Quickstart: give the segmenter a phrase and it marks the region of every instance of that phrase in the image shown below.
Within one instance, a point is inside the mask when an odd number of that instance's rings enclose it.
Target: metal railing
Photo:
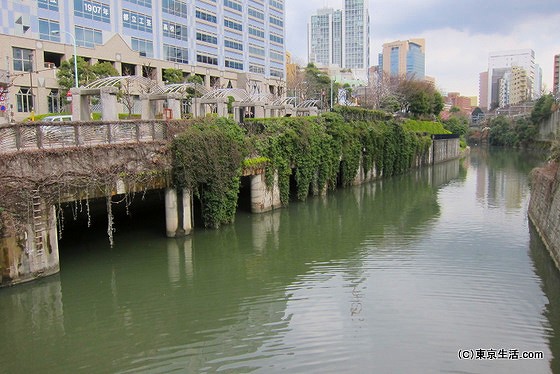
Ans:
[[[168,134],[168,124],[164,121],[122,121],[114,122],[101,121],[97,122],[37,122],[0,125],[0,153],[8,153],[26,150],[33,150],[75,147],[86,147],[110,144],[119,144],[161,141],[166,139]]]

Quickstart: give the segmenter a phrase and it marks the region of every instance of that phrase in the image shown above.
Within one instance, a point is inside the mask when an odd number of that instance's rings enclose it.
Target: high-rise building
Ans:
[[[380,64],[384,73],[391,76],[405,76],[409,78],[421,80],[425,78],[425,39],[418,38],[404,41],[396,41],[383,44],[383,51],[379,58]]]
[[[554,56],[553,77],[553,91],[556,95],[560,93],[560,54],[558,54]]]
[[[11,79],[9,97],[17,114],[26,115],[33,109],[37,112],[57,111],[54,98],[60,95],[55,74],[62,60],[70,59],[73,54],[73,44],[77,45],[77,55],[92,63],[99,61],[108,61],[123,75],[144,75],[144,67],[149,67],[150,77],[162,82],[164,68],[182,69],[185,75],[196,74],[203,78],[207,87],[224,87],[243,88],[250,83],[251,87],[266,93],[279,93],[285,78],[285,19],[284,0],[129,0],[39,0],[35,1],[5,1],[0,26],[3,41],[0,45],[0,56]]]
[[[342,11],[329,8],[324,8],[317,11],[317,15],[311,16],[311,21],[308,25],[308,40],[309,62],[321,65],[335,65],[342,66],[342,53],[343,47],[342,34]]]
[[[485,111],[488,110],[487,106],[486,106],[488,102],[488,71],[484,71],[486,72],[481,72],[479,75],[479,95],[478,102],[481,109]]]
[[[367,70],[370,66],[369,31],[369,19],[368,2],[364,0],[345,0],[343,10],[335,10],[331,8],[325,8],[318,10],[316,15],[312,16],[308,25],[308,61],[319,65],[330,66],[335,65],[343,69],[352,69],[355,75],[362,78],[367,77]]]
[[[488,63],[488,96],[486,104],[487,108],[490,109],[500,106],[500,97],[503,99],[504,90],[507,85],[503,80],[508,79],[513,76],[512,71],[512,67],[516,67],[521,68],[525,71],[528,89],[527,97],[528,101],[534,98],[535,81],[536,75],[535,54],[532,49],[525,49],[521,50],[515,50],[495,52],[490,53]],[[504,102],[506,106],[508,103]]]
[[[344,11],[344,39],[343,59],[345,68],[354,69],[368,69],[370,52],[369,45],[369,21],[368,0],[345,0]]]

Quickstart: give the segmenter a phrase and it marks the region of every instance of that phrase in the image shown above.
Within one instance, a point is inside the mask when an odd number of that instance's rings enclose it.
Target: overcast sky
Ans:
[[[536,61],[543,70],[543,83],[548,91],[552,89],[553,59],[555,54],[560,54],[560,0],[482,0],[460,1],[428,0],[369,0],[372,64],[377,64],[377,56],[381,51],[383,43],[414,38],[426,38],[426,74],[435,77],[438,88],[446,92],[458,91],[467,96],[477,96],[479,73],[487,70],[489,52],[506,50],[531,48],[535,51]],[[297,61],[303,64],[307,63],[307,23],[316,10],[325,6],[342,9],[344,0],[286,0],[286,46]]]

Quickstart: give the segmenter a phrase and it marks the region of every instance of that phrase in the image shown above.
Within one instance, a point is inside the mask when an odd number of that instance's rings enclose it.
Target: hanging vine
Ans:
[[[181,128],[170,128],[170,138],[153,146],[121,145],[43,150],[39,152],[24,152],[0,156],[7,167],[0,169],[0,222],[0,233],[7,231],[7,214],[13,222],[14,230],[21,232],[30,221],[30,203],[33,190],[40,190],[44,204],[56,206],[61,236],[65,219],[61,205],[68,201],[78,201],[71,205],[74,218],[85,211],[91,226],[90,198],[102,196],[107,197],[108,237],[112,246],[114,226],[112,205],[120,203],[111,199],[118,181],[127,188],[123,200],[127,213],[132,200],[129,195],[142,186],[144,192],[153,185],[168,185],[168,171],[172,171],[173,184],[177,187],[190,189],[200,200],[202,216],[205,226],[214,227],[233,222],[243,168],[265,168],[266,181],[270,186],[277,174],[281,201],[285,205],[289,203],[291,177],[295,182],[295,198],[305,200],[310,193],[317,194],[336,187],[338,183],[348,185],[353,182],[361,164],[365,173],[375,168],[379,176],[389,176],[407,171],[418,157],[427,157],[432,140],[416,130],[411,122],[404,125],[382,113],[347,108],[315,117],[290,117],[247,120],[243,127],[226,118],[210,118],[193,122]],[[437,129],[437,125],[421,123],[422,128]],[[46,158],[53,167],[49,170],[43,167]]]
[[[138,147],[134,145],[118,145],[77,148],[51,149],[34,152],[7,154],[0,155],[6,167],[0,168],[0,205],[7,207],[4,212],[14,220],[14,232],[24,233],[26,225],[31,223],[31,212],[32,191],[39,191],[42,202],[47,206],[57,206],[58,234],[62,237],[65,219],[62,206],[69,201],[72,216],[75,220],[80,213],[88,215],[88,226],[91,226],[90,197],[106,196],[107,190],[110,194],[116,187],[117,180],[128,186],[125,196],[133,192],[136,186],[148,186],[166,179],[165,170],[169,169],[165,148],[160,145],[153,147]],[[112,223],[112,210],[108,210],[108,219]],[[45,167],[45,162],[48,158],[50,167]],[[85,200],[85,209],[81,200]],[[113,245],[112,235],[109,239]]]
[[[195,123],[184,132],[173,140],[172,149],[173,180],[176,187],[190,189],[200,199],[203,222],[206,227],[219,227],[220,225],[233,222],[240,185],[243,161],[247,153],[245,142],[244,132],[238,124],[228,119],[222,118],[214,118],[200,121]]]

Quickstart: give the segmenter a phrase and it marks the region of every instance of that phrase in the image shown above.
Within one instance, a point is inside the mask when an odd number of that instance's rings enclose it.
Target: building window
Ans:
[[[270,23],[280,27],[283,27],[283,21],[277,18],[273,17],[269,17]]]
[[[265,50],[262,48],[258,46],[252,45],[250,43],[249,48],[249,53],[261,56],[265,56]]]
[[[123,23],[123,27],[152,33],[152,18],[146,15],[127,10],[123,10],[122,15]]]
[[[263,30],[257,29],[258,28],[249,27],[249,34],[255,36],[262,38],[264,38],[265,34]]]
[[[211,35],[198,32],[196,34],[196,38],[197,40],[213,44],[217,44],[217,37]]]
[[[283,37],[278,36],[274,34],[270,34],[270,39],[271,41],[279,44],[283,44]]]
[[[153,58],[154,54],[153,53],[153,42],[148,40],[141,39],[135,38],[131,38],[131,45],[132,49],[139,52],[141,56]]]
[[[253,73],[262,74],[264,75],[265,71],[265,70],[264,66],[258,65],[250,65],[249,67],[249,71]]]
[[[218,65],[218,61],[217,57],[214,57],[205,55],[197,54],[197,62],[214,65]]]
[[[78,0],[74,0],[74,12],[75,16],[83,17],[83,18],[110,23],[111,14],[110,13],[110,6],[97,1]]]
[[[48,101],[48,112],[51,113],[60,113],[62,108],[61,103],[59,90],[53,89],[53,91],[52,89],[47,97]]]
[[[102,45],[102,34],[101,30],[87,28],[80,26],[75,26],[75,33],[76,45],[84,47],[93,48],[97,45]]]
[[[187,5],[184,1],[176,0],[162,0],[162,8],[163,12],[181,17],[186,18],[188,13],[188,10]]]
[[[270,75],[274,77],[283,78],[284,76],[284,75],[283,71],[272,69],[270,69]]]
[[[47,40],[51,41],[60,42],[60,32],[59,34],[60,28],[59,23],[55,21],[44,19],[39,19],[39,38],[42,40]],[[56,31],[57,33],[53,35],[53,31]]]
[[[176,62],[188,64],[188,51],[186,48],[182,48],[164,44],[164,57],[166,60]]]
[[[141,5],[145,7],[150,8],[152,7],[152,1],[150,0],[126,0],[127,2],[136,4]]]
[[[235,61],[227,60],[225,60],[225,67],[239,70],[243,70],[243,63]]]
[[[226,40],[228,39],[224,40],[224,45],[225,47],[234,49],[238,50],[243,51],[243,44],[230,40]]]
[[[225,27],[240,31],[244,30],[242,24],[232,21],[228,19],[224,19],[224,25]]]
[[[262,20],[264,20],[264,13],[261,12],[255,9],[249,7],[248,10],[248,15],[256,18]]]
[[[187,29],[186,27],[171,21],[163,21],[163,36],[164,36],[180,40],[187,41]]]
[[[284,8],[283,3],[279,1],[274,0],[270,0],[269,3],[271,6],[281,10],[285,9]]]
[[[31,50],[13,47],[13,71],[25,71],[27,72],[32,71],[32,59],[33,51]]]
[[[58,0],[38,0],[38,7],[44,9],[46,9],[54,11],[58,11],[59,9],[58,4]]]
[[[283,62],[284,60],[284,56],[281,52],[273,51],[271,49],[270,54],[271,59],[272,59]]]
[[[17,111],[20,112],[30,112],[33,108],[33,99],[31,89],[28,87],[21,87],[17,93],[16,92],[16,97]]]
[[[242,13],[243,9],[242,5],[234,1],[228,0],[224,0],[224,6],[238,11]]]
[[[213,23],[217,23],[217,19],[215,15],[198,10],[196,10],[195,14],[196,18],[207,21]]]

